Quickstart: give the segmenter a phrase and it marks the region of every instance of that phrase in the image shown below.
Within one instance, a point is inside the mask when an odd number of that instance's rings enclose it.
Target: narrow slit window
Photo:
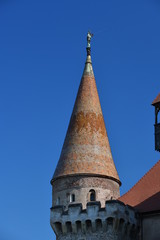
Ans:
[[[70,197],[70,202],[75,202],[75,194],[71,194]]]
[[[72,194],[72,202],[75,202],[75,194]]]
[[[60,205],[60,197],[58,197],[56,201],[56,205]]]
[[[90,201],[96,201],[96,195],[95,190],[90,190]]]

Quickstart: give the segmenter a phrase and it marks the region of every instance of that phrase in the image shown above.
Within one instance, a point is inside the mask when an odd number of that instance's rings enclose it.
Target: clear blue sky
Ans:
[[[0,0],[0,240],[46,240],[56,239],[49,224],[49,216],[51,204],[51,188],[50,181],[60,154],[84,66],[86,55],[86,35],[89,28],[95,34],[92,43],[92,58],[95,75],[106,125],[114,160],[122,183],[121,194],[126,192],[160,159],[160,155],[154,151],[154,109],[150,104],[160,91],[160,2],[156,0],[143,0],[86,1],[20,0]]]

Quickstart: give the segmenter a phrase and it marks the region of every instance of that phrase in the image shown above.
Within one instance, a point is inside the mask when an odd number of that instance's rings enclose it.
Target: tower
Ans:
[[[67,132],[58,163],[55,172],[51,181],[52,187],[52,203],[50,223],[59,240],[68,239],[110,239],[125,239],[129,240],[132,235],[135,238],[137,220],[135,216],[135,211],[131,208],[116,200],[120,197],[119,188],[121,183],[113,160],[108,138],[103,117],[92,66],[90,41],[91,41],[92,34],[88,31],[87,40],[87,57],[77,96]]]
[[[160,152],[160,121],[158,119],[158,114],[160,110],[160,94],[158,94],[158,95],[152,103],[152,104],[155,108],[155,126],[154,124],[155,130],[155,150]]]

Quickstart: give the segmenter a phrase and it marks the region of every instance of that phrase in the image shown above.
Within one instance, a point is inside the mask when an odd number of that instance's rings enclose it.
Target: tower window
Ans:
[[[75,194],[71,194],[70,197],[70,202],[75,202]]]
[[[56,205],[60,205],[60,197],[58,197],[56,201]]]
[[[91,189],[93,190],[88,191],[90,192],[90,201],[96,201],[96,195],[95,190]]]

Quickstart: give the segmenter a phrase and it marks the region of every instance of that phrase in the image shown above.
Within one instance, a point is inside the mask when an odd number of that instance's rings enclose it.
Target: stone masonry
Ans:
[[[71,240],[69,239],[75,240],[79,239],[80,240],[95,240],[99,239],[104,240],[138,240],[138,227],[139,229],[136,213],[134,209],[130,207],[125,205],[119,201],[111,200],[113,201],[106,201],[105,208],[101,208],[100,202],[88,203],[86,210],[82,210],[82,204],[75,204],[70,205],[67,211],[64,211],[63,206],[58,206],[51,208],[51,225],[57,237],[57,240]]]
[[[70,201],[69,196],[73,194],[75,195],[75,201],[82,204],[84,210],[86,208],[86,204],[90,201],[90,196],[89,194],[91,189],[94,189],[96,197],[96,201],[100,201],[101,202],[101,206],[104,207],[105,206],[105,202],[106,200],[115,199],[119,198],[119,184],[116,182],[110,179],[104,177],[94,176],[81,175],[79,176],[69,176],[66,178],[60,178],[56,180],[53,187],[52,188],[52,206],[55,206],[59,197],[60,200],[58,204],[63,205],[67,208],[70,203]]]

